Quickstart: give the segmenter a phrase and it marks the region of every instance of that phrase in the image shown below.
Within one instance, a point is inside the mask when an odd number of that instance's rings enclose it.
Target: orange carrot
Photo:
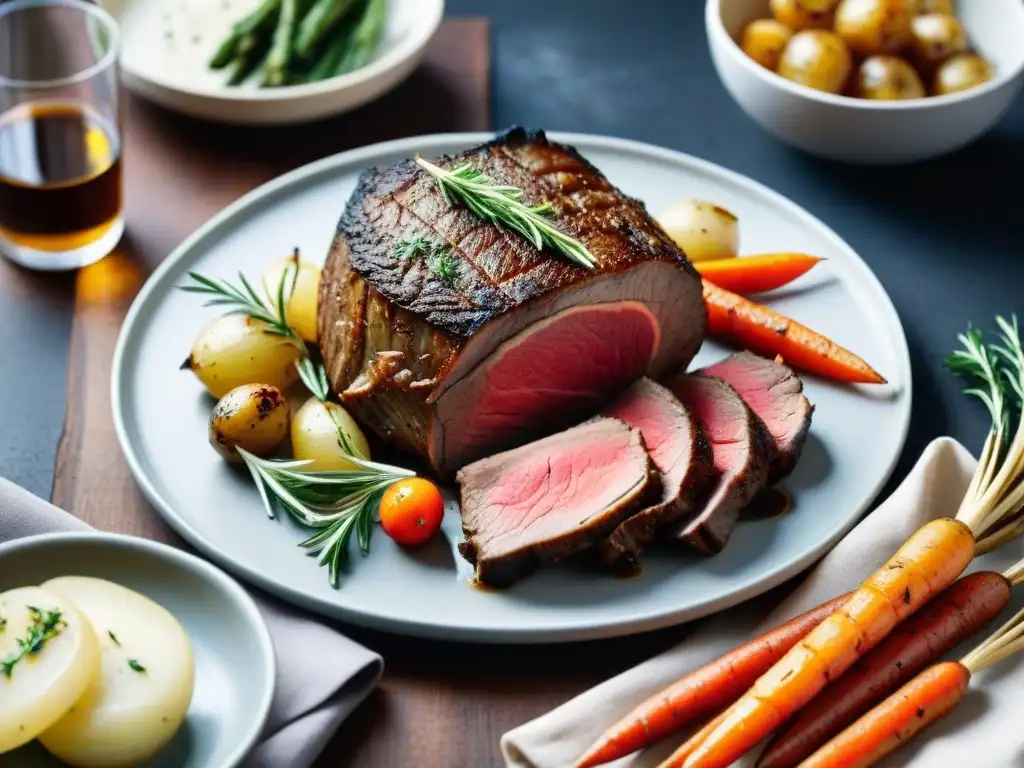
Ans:
[[[1010,599],[1010,583],[1004,575],[992,572],[976,572],[960,579],[901,625],[874,649],[859,660],[837,681],[824,690],[780,733],[776,735],[762,754],[757,764],[758,768],[792,768],[878,703],[948,651],[978,631],[1004,609]]]
[[[708,260],[694,263],[695,267],[704,279],[723,289],[741,294],[748,294],[776,289],[785,285],[806,273],[819,262],[821,258],[798,253],[775,253],[737,258]]]
[[[723,711],[695,733],[658,766],[658,768],[680,768],[689,756],[715,728],[723,722],[728,713],[728,709]]]
[[[750,350],[769,357],[781,355],[788,364],[838,381],[856,383],[885,383],[885,379],[859,357],[820,334],[770,309],[704,280],[703,285],[704,298],[708,309],[708,334],[731,340]]]
[[[826,618],[767,672],[732,706],[726,719],[712,731],[685,763],[686,768],[726,768],[781,725],[816,695],[829,681],[837,678],[851,666],[860,655],[876,645],[898,624],[957,579],[975,555],[975,540],[971,528],[958,520],[937,518],[916,531],[890,560],[863,583],[842,607]]]
[[[944,662],[928,668],[879,705],[873,709],[802,763],[802,768],[867,768],[895,749],[930,723],[948,713],[962,698],[971,677],[971,671],[961,662]]]
[[[617,759],[650,745],[679,728],[721,709],[731,703],[800,640],[848,599],[848,594],[815,607],[755,639],[727,653],[713,662],[684,677],[642,703],[602,735],[575,764],[577,768],[591,768]]]

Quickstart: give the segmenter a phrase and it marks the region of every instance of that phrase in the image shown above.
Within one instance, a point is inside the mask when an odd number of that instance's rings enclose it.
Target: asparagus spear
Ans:
[[[233,86],[239,85],[249,78],[257,69],[265,68],[269,41],[265,38],[260,38],[250,34],[242,40],[239,47],[242,52],[236,57],[233,70],[226,84]]]
[[[298,55],[308,57],[316,46],[354,6],[357,0],[317,0],[300,24],[296,38],[295,50]]]
[[[327,43],[320,55],[308,72],[307,81],[313,82],[327,79],[335,75],[341,62],[347,51],[351,41],[353,28],[351,24],[344,24]]]
[[[265,0],[253,12],[234,24],[228,36],[224,39],[211,59],[209,65],[212,69],[222,69],[238,56],[243,54],[242,43],[263,29],[269,29],[280,9],[282,0]]]
[[[272,45],[266,61],[266,77],[263,84],[271,86],[279,86],[285,84],[287,77],[287,68],[292,55],[292,45],[298,13],[297,0],[282,0],[278,22],[274,33]]]
[[[366,5],[352,35],[344,55],[335,70],[335,74],[339,75],[354,71],[364,66],[370,62],[375,54],[382,38],[387,19],[387,0],[368,0]]]

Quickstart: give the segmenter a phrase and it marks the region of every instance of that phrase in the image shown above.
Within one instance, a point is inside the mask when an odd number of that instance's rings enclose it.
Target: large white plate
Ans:
[[[502,593],[471,588],[445,542],[437,541],[423,553],[406,553],[378,532],[368,558],[355,557],[338,590],[328,586],[327,574],[295,545],[305,533],[289,522],[268,520],[248,477],[232,471],[205,444],[210,402],[190,373],[177,371],[198,329],[214,314],[197,296],[176,290],[190,269],[225,278],[243,270],[256,277],[268,261],[299,246],[306,258],[323,259],[358,173],[369,165],[389,165],[418,151],[427,156],[456,152],[490,138],[488,134],[456,134],[406,139],[347,152],[298,169],[254,191],[219,214],[179,247],[146,283],[126,319],[116,351],[112,386],[113,408],[119,439],[141,488],[165,519],[197,548],[243,578],[298,605],[351,622],[408,634],[477,641],[530,642],[582,639],[639,632],[716,612],[765,591],[808,566],[851,527],[888,477],[901,450],[909,422],[911,377],[906,341],[892,303],[866,265],[835,233],[791,202],[751,180],[686,155],[634,142],[581,135],[555,135],[556,139],[574,145],[626,192],[645,200],[654,212],[682,196],[715,200],[740,216],[744,252],[796,250],[828,257],[811,275],[771,299],[771,304],[863,354],[892,382],[884,388],[840,387],[806,376],[806,392],[817,407],[805,455],[785,485],[796,499],[793,511],[779,518],[742,522],[723,553],[707,559],[674,550],[650,554],[641,577],[622,581],[581,568],[551,567]],[[459,536],[459,518],[454,507],[447,513],[444,530],[451,540]],[[707,363],[726,351],[708,342],[696,362]]]
[[[379,97],[398,85],[416,68],[443,17],[444,0],[388,0],[388,20],[378,55],[369,65],[351,73],[320,82],[279,88],[227,87],[228,70],[210,71],[206,64],[233,23],[259,4],[262,0],[101,0],[100,4],[118,18],[122,27],[122,74],[125,85],[141,95],[172,110],[209,120],[241,124],[282,124],[306,121],[344,113]]]

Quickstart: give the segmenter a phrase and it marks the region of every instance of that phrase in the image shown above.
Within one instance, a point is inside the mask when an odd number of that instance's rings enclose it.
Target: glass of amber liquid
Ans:
[[[112,251],[123,233],[121,146],[118,113],[118,27],[111,16],[94,4],[78,0],[16,0],[0,3],[0,253],[27,267],[46,270],[72,269],[97,261]]]

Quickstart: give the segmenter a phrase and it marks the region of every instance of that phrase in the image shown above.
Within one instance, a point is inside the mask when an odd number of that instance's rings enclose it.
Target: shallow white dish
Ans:
[[[275,658],[271,639],[262,617],[250,596],[227,575],[202,559],[167,545],[134,537],[96,532],[75,532],[26,537],[0,545],[0,591],[39,583],[58,576],[88,576],[113,581],[149,597],[175,615],[189,636],[195,660],[195,690],[184,724],[168,745],[139,768],[232,768],[240,764],[259,738],[269,712],[275,685]],[[35,743],[0,757],[0,768],[57,768],[64,765]]]
[[[798,85],[755,63],[736,44],[745,25],[754,19],[770,17],[769,0],[707,0],[705,22],[713,63],[728,92],[749,116],[778,138],[810,153],[833,159],[859,163],[907,163],[945,154],[973,142],[995,124],[1024,85],[1024,4],[1019,0],[959,0],[956,11],[975,49],[995,68],[994,80],[970,90],[939,97],[898,101],[877,101],[834,95]]]
[[[797,250],[828,257],[815,275],[772,298],[771,304],[864,354],[892,383],[882,388],[842,388],[807,376],[807,396],[818,406],[807,449],[796,471],[784,484],[796,497],[795,511],[783,517],[742,523],[723,553],[707,559],[675,551],[649,555],[643,577],[627,580],[569,567],[550,567],[503,593],[471,588],[448,546],[437,539],[423,553],[404,552],[378,531],[369,558],[355,556],[337,591],[329,586],[326,573],[295,545],[307,534],[288,521],[268,521],[249,478],[229,469],[205,443],[211,402],[191,375],[177,370],[199,328],[214,314],[196,296],[175,289],[192,269],[210,276],[234,277],[240,269],[257,276],[266,262],[299,247],[306,258],[323,260],[346,201],[364,167],[391,164],[419,152],[429,157],[459,151],[491,138],[491,134],[457,134],[404,139],[347,152],[298,169],[254,191],[218,215],[169,256],[144,287],[126,318],[115,355],[112,387],[113,409],[119,439],[140,486],[162,515],[195,546],[242,577],[298,605],[351,622],[408,634],[477,641],[528,642],[582,639],[639,632],[712,613],[763,592],[805,568],[852,526],[889,475],[904,443],[911,401],[909,355],[899,320],[881,285],[858,256],[828,228],[791,202],[751,180],[689,156],[635,142],[582,135],[552,135],[576,147],[627,193],[645,200],[654,212],[680,197],[713,199],[739,215],[744,251]],[[450,507],[443,528],[451,541],[459,536],[459,514]],[[696,362],[706,364],[726,352],[709,342]]]
[[[357,71],[321,82],[270,89],[226,86],[227,70],[211,71],[205,65],[234,22],[257,6],[261,0],[102,0],[101,4],[116,16],[123,27],[121,63],[124,83],[129,89],[167,108],[209,120],[240,124],[277,124],[296,123],[344,113],[381,96],[401,83],[418,65],[443,16],[444,0],[388,0],[388,25],[379,51],[373,62]]]

